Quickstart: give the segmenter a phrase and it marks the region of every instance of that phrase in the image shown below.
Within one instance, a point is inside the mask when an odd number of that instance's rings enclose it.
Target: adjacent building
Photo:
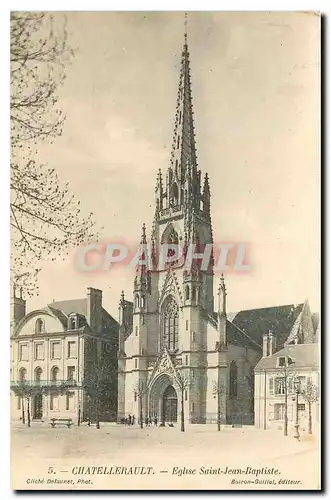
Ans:
[[[27,417],[28,410],[33,420],[48,420],[53,417],[69,417],[76,419],[79,413],[81,421],[89,419],[116,420],[117,410],[117,372],[118,324],[102,306],[102,291],[88,287],[86,298],[52,303],[41,309],[32,311],[26,314],[26,301],[14,291],[11,300],[11,398],[12,419],[17,420]]]
[[[295,423],[297,409],[300,429],[308,431],[310,418],[313,428],[319,421],[320,351],[318,318],[310,312],[308,301],[293,309],[295,319],[291,329],[287,332],[282,329],[288,320],[286,313],[282,315],[285,311],[278,310],[278,321],[271,323],[263,336],[263,356],[255,368],[255,425],[260,428],[271,428],[282,429],[287,415],[289,429],[293,427]],[[277,338],[282,339],[280,347]],[[298,390],[298,402],[295,396]]]

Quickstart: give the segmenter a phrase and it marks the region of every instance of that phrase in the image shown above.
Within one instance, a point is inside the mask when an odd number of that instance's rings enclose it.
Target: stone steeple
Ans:
[[[192,97],[189,55],[187,37],[187,20],[185,16],[185,27],[184,42],[181,59],[181,66],[177,98],[175,120],[170,164],[167,171],[164,185],[162,184],[163,180],[160,172],[158,173],[156,191],[156,201],[157,209],[162,209],[170,207],[179,207],[189,203],[192,207],[200,208],[200,203],[203,199],[201,191],[201,172],[197,167],[197,160],[195,138]]]

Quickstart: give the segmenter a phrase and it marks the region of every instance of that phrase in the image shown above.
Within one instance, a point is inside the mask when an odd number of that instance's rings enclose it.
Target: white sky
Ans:
[[[319,18],[311,14],[297,13],[207,13],[189,13],[189,44],[199,167],[209,174],[212,194],[212,218],[215,242],[245,242],[249,244],[253,268],[248,274],[227,275],[228,311],[301,302],[308,296],[313,311],[319,309],[319,190],[320,176],[319,153]],[[183,13],[68,13],[69,41],[78,51],[67,71],[67,78],[61,91],[59,106],[68,114],[63,135],[51,146],[44,147],[41,154],[58,172],[64,183],[68,180],[86,212],[93,211],[98,225],[104,227],[102,238],[112,242],[116,239],[134,241],[139,239],[143,221],[150,229],[154,211],[154,187],[158,167],[165,171],[169,163],[183,33]],[[117,318],[117,305],[122,287],[128,299],[132,299],[132,273],[123,269],[115,272],[79,274],[75,269],[74,255],[68,260],[45,264],[40,277],[40,297],[28,301],[29,310],[55,300],[84,297],[88,285],[104,289],[104,306]]]

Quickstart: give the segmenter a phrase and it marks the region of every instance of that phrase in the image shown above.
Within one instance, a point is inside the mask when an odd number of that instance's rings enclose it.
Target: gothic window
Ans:
[[[194,287],[192,287],[192,302],[195,302],[196,300],[196,288]]]
[[[141,298],[141,307],[144,308],[145,306],[145,298],[143,295]]]
[[[136,307],[139,307],[139,297],[137,294],[135,298],[135,303]]]
[[[170,203],[173,205],[178,205],[178,188],[176,183],[173,183],[171,187],[170,194]]]
[[[233,361],[232,360],[230,367],[230,382],[229,389],[230,397],[237,397],[237,366],[235,362]]]
[[[179,324],[178,326],[179,318],[179,309],[177,303],[171,296],[166,302],[163,307],[162,315],[163,335],[163,342],[166,347],[170,350],[174,350],[178,349],[178,336]]]
[[[171,223],[163,234],[162,239],[162,244],[166,244],[176,246],[178,250],[179,241],[179,238],[177,233],[173,227]],[[168,248],[167,255],[168,258],[172,257],[176,255],[176,250],[170,246],[170,248]],[[175,260],[177,261],[170,262],[166,265],[172,266],[174,265],[179,261]]]
[[[186,300],[189,300],[190,296],[189,286],[187,284],[186,288],[185,295]]]
[[[38,334],[43,333],[45,331],[45,327],[44,322],[42,319],[38,318],[36,321],[35,326],[35,333]]]

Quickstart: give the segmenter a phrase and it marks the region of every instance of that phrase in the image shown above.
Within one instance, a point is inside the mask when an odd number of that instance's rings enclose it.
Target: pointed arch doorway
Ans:
[[[166,422],[177,422],[178,401],[176,392],[173,386],[169,385],[166,389],[163,395],[162,403],[163,421]]]

